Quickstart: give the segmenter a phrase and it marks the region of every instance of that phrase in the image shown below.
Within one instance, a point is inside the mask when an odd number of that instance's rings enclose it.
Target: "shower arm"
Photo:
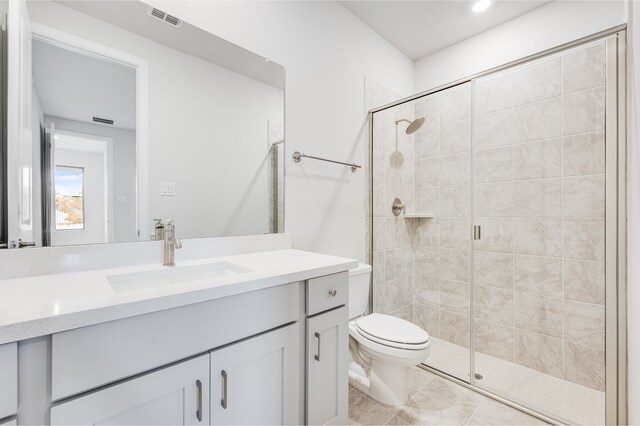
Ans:
[[[397,127],[400,122],[405,122],[411,124],[412,122],[410,120],[406,119],[397,119],[396,121],[395,119],[395,124]]]

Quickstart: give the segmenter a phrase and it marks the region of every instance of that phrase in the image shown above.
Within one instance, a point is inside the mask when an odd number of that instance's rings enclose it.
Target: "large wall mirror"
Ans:
[[[154,240],[156,220],[174,219],[179,238],[260,234],[284,231],[284,93],[285,73],[283,67],[139,1],[49,1],[13,0],[4,4],[7,19],[3,34],[3,116],[7,130],[1,145],[0,243],[4,247],[53,246]]]

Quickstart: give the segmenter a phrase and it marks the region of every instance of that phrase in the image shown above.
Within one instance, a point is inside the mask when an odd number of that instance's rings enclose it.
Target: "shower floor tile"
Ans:
[[[475,371],[484,377],[475,384],[489,391],[536,410],[550,417],[559,419],[575,425],[603,425],[605,421],[605,397],[604,393],[503,360],[477,352],[475,359]],[[469,349],[432,337],[431,353],[427,365],[465,381],[469,379]],[[487,423],[485,419],[476,416],[476,420]]]

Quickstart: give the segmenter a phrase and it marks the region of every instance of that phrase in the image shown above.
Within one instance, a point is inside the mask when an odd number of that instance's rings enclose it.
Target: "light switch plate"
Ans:
[[[160,182],[160,195],[163,196],[175,196],[175,183],[173,182]]]

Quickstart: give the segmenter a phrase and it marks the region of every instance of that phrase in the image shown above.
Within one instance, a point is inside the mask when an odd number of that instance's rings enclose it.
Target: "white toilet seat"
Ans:
[[[374,313],[366,316],[361,317],[355,321],[355,328],[361,336],[374,342],[397,349],[412,350],[422,350],[428,348],[430,345],[429,335],[426,331],[414,324],[403,319],[383,314]]]

